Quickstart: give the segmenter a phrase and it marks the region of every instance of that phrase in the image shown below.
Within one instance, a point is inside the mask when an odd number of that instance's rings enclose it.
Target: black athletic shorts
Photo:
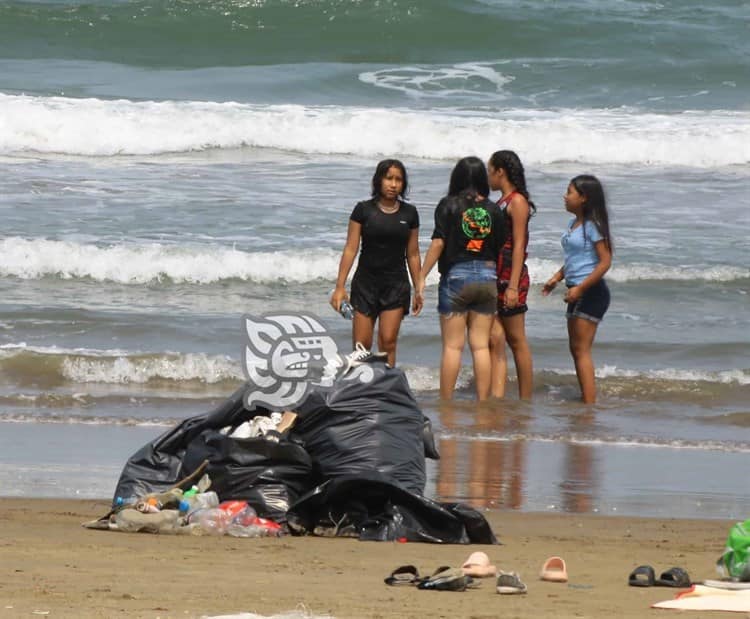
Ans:
[[[409,314],[411,295],[411,287],[406,273],[391,275],[376,275],[357,269],[351,283],[350,301],[355,310],[363,314],[374,318],[384,311],[403,308],[405,316]]]

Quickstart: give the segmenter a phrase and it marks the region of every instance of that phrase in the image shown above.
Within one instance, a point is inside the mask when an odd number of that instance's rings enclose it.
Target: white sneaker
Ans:
[[[344,375],[353,368],[375,360],[383,361],[387,360],[387,353],[381,352],[374,353],[366,348],[358,341],[353,352],[344,356],[345,366]]]

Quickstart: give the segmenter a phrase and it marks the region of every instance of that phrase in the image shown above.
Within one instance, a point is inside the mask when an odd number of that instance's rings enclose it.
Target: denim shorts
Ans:
[[[484,314],[492,314],[496,313],[497,295],[497,285],[496,264],[491,261],[472,260],[453,264],[448,273],[441,276],[438,294],[438,311],[441,315],[460,314],[473,311]]]
[[[601,321],[609,306],[610,302],[610,292],[606,282],[602,279],[598,283],[587,289],[583,295],[576,303],[568,303],[566,317],[569,318],[575,317],[585,319],[597,323]]]

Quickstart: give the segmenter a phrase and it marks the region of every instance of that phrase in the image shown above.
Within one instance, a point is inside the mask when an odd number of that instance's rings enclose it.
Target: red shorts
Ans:
[[[528,312],[527,299],[530,282],[527,265],[524,263],[519,280],[518,289],[518,304],[513,308],[506,308],[504,304],[505,291],[508,286],[511,273],[511,254],[504,249],[498,262],[497,280],[498,298],[497,309],[499,316],[511,316]]]

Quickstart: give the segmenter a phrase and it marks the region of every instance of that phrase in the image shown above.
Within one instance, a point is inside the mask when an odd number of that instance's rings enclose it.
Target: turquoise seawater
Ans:
[[[474,409],[468,356],[455,409],[439,410],[436,397],[440,347],[434,276],[423,316],[404,321],[398,357],[425,412],[433,418],[445,458],[430,471],[429,493],[491,507],[664,514],[664,496],[679,515],[740,516],[747,510],[747,482],[735,472],[750,449],[750,310],[750,48],[748,3],[612,0],[532,1],[284,0],[31,2],[0,0],[0,456],[3,495],[106,496],[126,456],[171,424],[214,406],[241,382],[241,315],[305,309],[323,318],[342,349],[349,347],[349,324],[327,307],[352,206],[367,194],[377,160],[396,155],[406,163],[421,222],[421,249],[428,245],[433,213],[457,158],[510,148],[520,153],[538,212],[532,221],[529,266],[533,284],[527,323],[535,364],[535,401],[526,407],[511,396],[488,411]],[[601,404],[582,424],[560,297],[542,298],[539,286],[561,264],[560,235],[567,221],[561,198],[572,175],[596,173],[607,188],[616,251],[609,281],[614,300],[594,345]],[[668,473],[676,467],[692,482],[688,489]]]

